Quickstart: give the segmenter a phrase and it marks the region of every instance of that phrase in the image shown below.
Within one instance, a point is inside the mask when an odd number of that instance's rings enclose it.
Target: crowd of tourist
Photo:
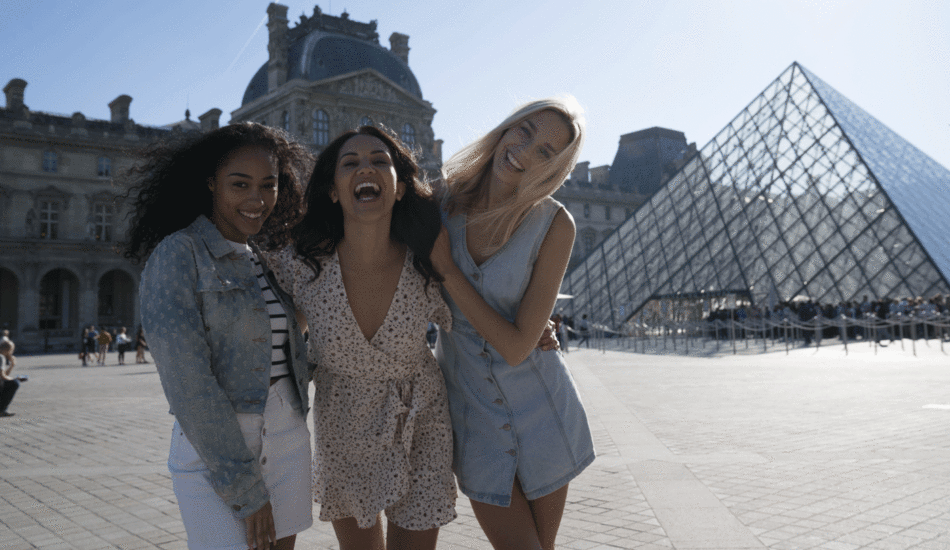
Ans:
[[[718,338],[731,338],[729,330],[739,330],[735,337],[745,337],[749,331],[761,337],[760,331],[772,338],[784,337],[785,333],[780,331],[787,327],[792,330],[791,337],[802,339],[807,346],[814,339],[841,337],[842,329],[847,339],[874,339],[883,345],[883,340],[893,341],[903,338],[941,338],[950,335],[950,303],[939,293],[928,299],[922,297],[886,298],[872,300],[866,295],[859,301],[846,301],[835,304],[804,300],[777,303],[773,308],[742,304],[734,308],[711,311],[706,320],[712,324],[712,335]],[[731,319],[736,325],[731,328],[728,323]]]

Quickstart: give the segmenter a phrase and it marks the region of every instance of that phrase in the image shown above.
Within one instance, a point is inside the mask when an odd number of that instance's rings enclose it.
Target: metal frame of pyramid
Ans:
[[[760,304],[804,295],[823,303],[849,301],[868,295],[871,299],[950,294],[950,172],[797,63],[792,64],[645,203],[565,276],[560,292],[574,296],[562,311],[578,317],[585,313],[595,322],[618,328],[652,299],[743,294]]]

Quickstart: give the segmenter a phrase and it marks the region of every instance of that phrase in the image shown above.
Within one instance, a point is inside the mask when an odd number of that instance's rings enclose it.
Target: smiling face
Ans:
[[[278,193],[278,167],[273,155],[265,148],[257,146],[247,146],[236,150],[219,166],[213,178],[207,182],[212,193],[212,213],[211,220],[225,238],[233,242],[246,243],[249,236],[257,234],[276,204]]]
[[[352,137],[341,147],[336,163],[333,186],[328,193],[332,201],[341,205],[345,219],[362,218],[368,216],[374,219],[380,215],[391,215],[395,202],[401,199],[405,191],[405,185],[398,180],[391,152],[384,142],[373,136],[360,134]]]
[[[513,191],[521,181],[526,173],[542,165],[565,149],[571,141],[571,128],[560,113],[547,109],[529,115],[507,130],[496,145],[492,166],[493,179]]]

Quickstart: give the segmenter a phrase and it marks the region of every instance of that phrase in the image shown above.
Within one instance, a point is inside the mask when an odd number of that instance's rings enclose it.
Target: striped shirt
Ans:
[[[236,252],[243,254],[251,260],[255,274],[265,300],[267,309],[270,319],[272,333],[271,378],[289,374],[288,361],[285,351],[285,346],[289,338],[287,315],[273,291],[268,280],[264,275],[262,264],[247,245],[231,242],[232,246]]]

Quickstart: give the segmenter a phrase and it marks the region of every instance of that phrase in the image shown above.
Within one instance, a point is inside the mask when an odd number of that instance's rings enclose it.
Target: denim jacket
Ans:
[[[237,253],[205,216],[199,216],[191,225],[163,239],[150,256],[142,275],[140,289],[142,321],[167,400],[181,428],[211,473],[211,482],[215,490],[240,519],[249,516],[269,501],[257,459],[247,447],[235,413],[263,413],[269,386],[272,340],[270,320],[263,295],[248,259]],[[287,312],[289,333],[287,355],[297,391],[295,407],[304,416],[308,410],[308,385],[313,371],[306,359],[306,347],[295,317],[292,301],[279,287],[265,263],[264,269],[271,286]]]

